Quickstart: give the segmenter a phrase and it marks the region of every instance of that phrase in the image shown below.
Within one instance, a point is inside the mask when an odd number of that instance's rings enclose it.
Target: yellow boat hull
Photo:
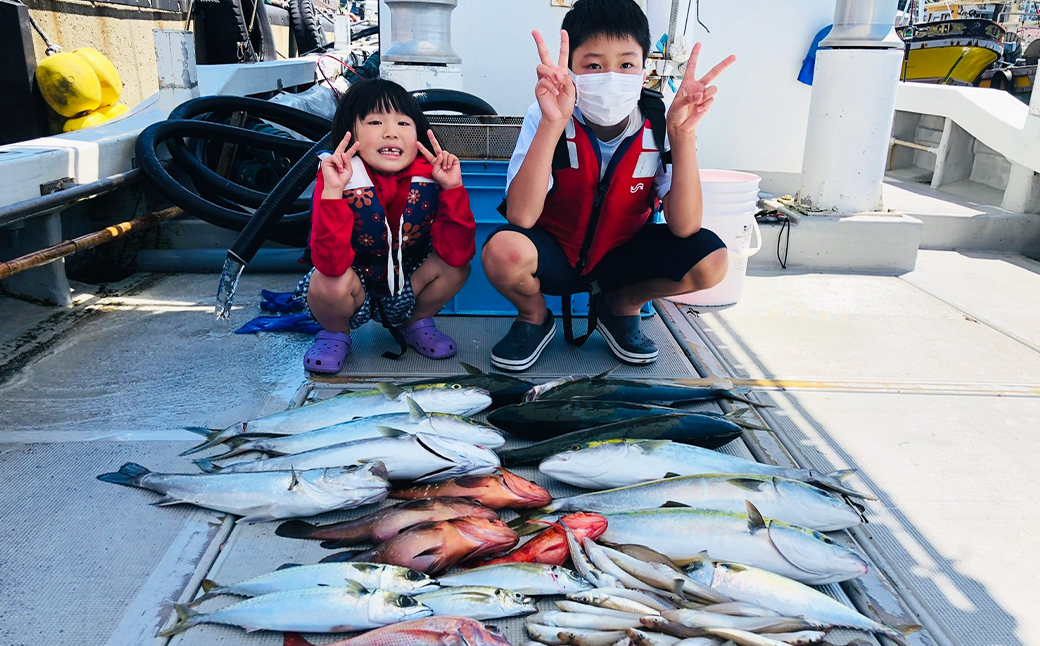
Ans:
[[[902,80],[965,85],[971,85],[984,70],[997,59],[997,54],[989,49],[971,46],[941,46],[911,50],[907,58]]]

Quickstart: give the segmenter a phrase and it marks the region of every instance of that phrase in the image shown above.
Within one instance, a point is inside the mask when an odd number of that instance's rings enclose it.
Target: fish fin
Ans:
[[[385,382],[380,382],[376,387],[389,399],[396,399],[405,391],[399,387],[393,384]]]
[[[358,555],[358,551],[345,551],[343,552],[339,552],[322,558],[319,562],[323,563],[338,562],[345,562],[354,560],[354,557]],[[369,554],[375,550],[370,550],[369,552],[365,552],[364,554]],[[367,556],[366,559],[361,560],[370,560]]]
[[[207,578],[202,581],[201,586],[205,593],[210,593],[214,589],[220,587],[212,580]]]
[[[206,435],[207,440],[180,453],[179,456],[186,456],[209,449],[223,443],[224,439],[220,437],[222,429],[206,429],[199,427],[190,427],[186,429],[194,433],[202,434]]]
[[[859,471],[856,469],[844,469],[842,470],[837,470],[827,473],[826,476],[834,479],[838,481],[843,481]]]
[[[664,479],[680,477],[680,474],[673,472],[666,472],[666,473],[663,478]]]
[[[337,540],[324,540],[319,543],[319,547],[326,549],[339,549],[353,547],[357,543],[353,541]]]
[[[436,469],[414,480],[417,483],[429,482],[429,479],[457,468],[458,465],[452,464],[442,468]],[[439,454],[437,454],[440,458]]]
[[[539,519],[548,514],[544,507],[540,509],[532,509],[520,514],[512,520],[507,522],[507,526],[519,533],[519,530],[527,525],[531,521]],[[520,535],[524,535],[533,531],[526,531]]]
[[[656,449],[674,444],[674,441],[663,439],[639,439],[637,440],[623,440],[624,442],[644,448],[651,451]]]
[[[453,481],[456,486],[464,488],[476,488],[483,485],[487,476],[481,475],[466,475],[455,479]]]
[[[751,502],[746,500],[745,503],[747,511],[748,521],[748,529],[752,534],[761,529],[766,529],[767,526],[762,515],[755,505]]]
[[[278,571],[298,567],[299,567],[303,564],[297,563],[287,562],[289,563],[284,563],[280,565],[275,570]]]
[[[291,467],[291,476],[290,483],[287,490],[292,491],[300,482],[299,473],[296,469]]]
[[[429,417],[428,413],[410,396],[406,395],[405,398],[407,402],[411,418],[415,423]]]
[[[299,633],[292,633],[286,632],[284,635],[284,641],[282,646],[316,646],[316,645],[302,637]]]
[[[219,429],[213,429],[205,427],[189,426],[182,429],[202,436],[203,436],[210,440],[215,433],[219,432]]]
[[[300,520],[290,520],[280,524],[275,531],[276,535],[284,537],[295,538],[310,538],[317,529],[317,526]]]
[[[845,469],[823,474],[810,470],[811,475],[808,480],[810,484],[827,489],[849,496],[866,500],[876,501],[878,499],[872,495],[859,492],[850,488],[843,484],[843,480],[848,478],[858,471],[855,469]]]
[[[459,361],[459,365],[462,367],[466,374],[473,376],[478,376],[486,374],[485,372],[477,367],[463,361]]]
[[[177,615],[177,620],[172,626],[158,633],[157,637],[170,637],[179,634],[200,623],[202,623],[200,613],[192,609],[187,604],[175,604],[174,609]]]
[[[152,506],[158,507],[171,506],[171,505],[184,504],[185,501],[165,494],[162,498],[155,502],[151,503]]]
[[[604,379],[608,377],[621,368],[621,364],[620,364],[589,378],[592,379]]]
[[[377,426],[377,430],[378,430],[381,436],[390,438],[397,437],[401,437],[411,435],[405,431],[395,428],[387,426]]]
[[[207,473],[218,473],[225,467],[215,464],[211,459],[198,459],[193,461],[199,468],[201,470]]]
[[[692,506],[690,505],[679,502],[669,500],[660,506],[662,508],[689,508]]]
[[[130,487],[138,487],[138,483],[141,477],[151,472],[148,469],[137,463],[129,462],[122,465],[118,472],[102,474],[96,477],[98,480]]]
[[[728,483],[739,488],[754,492],[761,491],[765,484],[763,480],[743,477],[735,477],[727,480]]]
[[[784,560],[793,567],[804,572],[815,575],[820,576],[827,574],[826,572],[820,572],[806,567],[796,562],[793,554],[788,554],[782,541],[775,540],[772,535],[767,529],[769,541]]]

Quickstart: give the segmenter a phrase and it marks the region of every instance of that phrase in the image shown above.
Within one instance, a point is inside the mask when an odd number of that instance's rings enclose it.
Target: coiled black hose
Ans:
[[[288,175],[268,194],[241,185],[212,171],[184,142],[185,136],[212,142],[237,144],[280,153],[297,163],[289,173],[296,169],[314,147],[312,142],[259,132],[207,120],[227,118],[232,112],[243,111],[255,117],[267,119],[312,139],[320,139],[329,133],[332,124],[327,119],[286,106],[256,99],[231,96],[210,96],[189,101],[172,110],[169,120],[148,126],[139,136],[136,146],[138,162],[145,174],[165,197],[185,211],[223,228],[240,231],[256,218],[265,204],[264,212],[275,211],[280,215],[269,224],[265,218],[263,229],[273,240],[294,245],[305,245],[310,217],[310,203],[299,196],[313,180],[317,170],[317,160],[312,153],[307,167],[312,175],[289,196],[283,186]],[[166,144],[176,166],[193,180],[195,191],[183,185],[159,164],[156,149],[162,143]],[[278,203],[271,203],[271,197],[277,197]]]

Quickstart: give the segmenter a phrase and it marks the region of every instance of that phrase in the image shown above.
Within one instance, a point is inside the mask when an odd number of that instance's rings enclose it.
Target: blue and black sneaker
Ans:
[[[546,310],[546,317],[543,323],[539,325],[518,321],[514,321],[506,335],[492,348],[491,361],[492,365],[503,370],[516,371],[522,371],[531,367],[554,336],[556,331],[555,319],[551,311]]]
[[[646,364],[654,362],[658,358],[659,350],[655,342],[640,331],[640,316],[612,316],[608,311],[600,311],[596,328],[603,336],[612,352],[622,361],[633,364]]]

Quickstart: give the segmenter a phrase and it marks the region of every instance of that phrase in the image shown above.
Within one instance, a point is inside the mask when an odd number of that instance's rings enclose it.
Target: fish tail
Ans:
[[[198,459],[193,461],[201,470],[207,473],[218,473],[224,468],[219,465],[215,464],[213,460],[207,459]]]
[[[727,400],[740,402],[748,405],[754,408],[775,408],[775,406],[771,404],[766,404],[755,401],[741,395],[738,395],[729,391],[726,391],[719,394],[718,396]]]
[[[530,522],[542,519],[552,511],[546,507],[530,510],[521,514],[514,519],[506,523],[509,528],[514,530],[521,536],[534,533],[545,528],[536,523]]]
[[[128,462],[121,466],[118,472],[102,474],[96,477],[98,480],[130,487],[138,487],[141,478],[151,472],[148,469],[136,463]]]
[[[177,615],[177,621],[169,628],[158,633],[157,637],[170,637],[179,634],[200,623],[203,623],[200,613],[192,609],[187,604],[175,604],[174,609]]]
[[[284,537],[305,539],[312,538],[314,533],[319,529],[316,525],[299,520],[290,520],[279,525],[275,531],[276,535]]]
[[[211,429],[200,427],[186,427],[185,430],[205,436],[207,439],[202,443],[184,451],[178,455],[185,456],[209,449],[223,443],[226,438],[222,437],[223,429]]]

